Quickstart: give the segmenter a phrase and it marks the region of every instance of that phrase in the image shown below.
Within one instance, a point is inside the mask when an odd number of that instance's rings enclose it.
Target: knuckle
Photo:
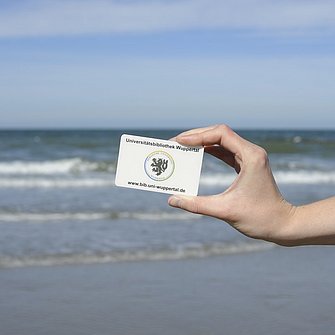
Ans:
[[[190,207],[191,212],[196,213],[194,214],[199,214],[200,212],[199,200],[198,202],[197,199],[198,198],[194,198],[191,200]]]
[[[221,124],[217,126],[217,129],[221,132],[226,134],[227,133],[231,131],[230,127],[228,125],[224,124]]]
[[[256,145],[254,145],[250,151],[249,154],[249,162],[254,164],[255,165],[264,167],[264,166],[268,165],[269,161],[268,155],[265,149]]]
[[[258,165],[264,166],[268,164],[268,155],[265,149],[261,147],[257,146],[256,146],[253,151],[253,154],[254,160],[257,164]]]

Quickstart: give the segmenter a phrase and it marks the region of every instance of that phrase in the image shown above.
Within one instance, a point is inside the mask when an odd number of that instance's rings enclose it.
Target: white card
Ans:
[[[172,194],[197,195],[204,151],[203,147],[188,147],[181,145],[177,142],[131,135],[123,134],[121,137],[115,181],[115,185],[123,187],[139,189],[149,191]]]

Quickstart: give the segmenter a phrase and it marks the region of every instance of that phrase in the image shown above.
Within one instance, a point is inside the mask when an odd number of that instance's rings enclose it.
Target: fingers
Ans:
[[[219,211],[221,208],[219,200],[219,195],[205,196],[186,196],[174,195],[169,198],[168,202],[170,206],[186,210],[193,213],[207,215],[217,217],[219,216]]]
[[[205,147],[205,152],[210,154],[215,157],[223,161],[229,165],[230,166],[236,169],[236,163],[235,156],[229,151],[218,145],[212,145],[214,146],[209,146]]]
[[[198,128],[193,129],[189,130],[183,132],[178,135],[177,136],[177,137],[181,136],[185,136],[194,134],[203,132],[209,130],[213,129],[218,126],[216,125],[212,125],[210,126]]]
[[[242,151],[244,145],[248,142],[243,139],[230,128],[225,125],[220,125],[218,126],[209,127],[183,133],[177,136],[176,139],[180,144],[191,146],[211,146],[216,144],[220,145],[234,154]]]
[[[248,142],[242,138],[227,126],[225,125],[214,125],[211,126],[189,130],[182,133],[171,139],[172,140],[188,146],[204,146],[206,152],[222,160],[233,168],[238,172],[240,171],[240,167],[236,160],[235,154],[243,152],[243,147],[247,145]]]
[[[180,136],[184,136],[193,134],[198,133],[215,128],[216,126],[217,125],[214,125],[206,127],[192,129],[181,133],[172,138],[169,139],[172,141],[176,141],[176,138]]]

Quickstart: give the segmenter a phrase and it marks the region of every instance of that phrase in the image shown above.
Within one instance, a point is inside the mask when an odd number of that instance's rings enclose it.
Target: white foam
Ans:
[[[119,218],[127,219],[134,219],[147,221],[147,220],[151,221],[170,220],[174,221],[177,220],[192,220],[201,218],[201,215],[195,215],[191,213],[183,212],[159,212],[155,213],[149,212],[120,212],[119,214]]]
[[[57,221],[74,220],[85,221],[106,219],[110,217],[108,213],[28,213],[22,212],[20,213],[0,213],[0,222],[42,222]]]
[[[280,171],[274,172],[274,176],[278,184],[314,184],[335,183],[335,172],[329,171],[326,172],[322,171],[296,170],[298,171]],[[223,174],[213,174],[209,175],[205,174],[201,177],[200,181],[201,185],[208,186],[229,186],[233,182],[237,175],[231,173]]]
[[[155,221],[159,222],[163,220],[167,221],[184,220],[191,220],[198,219],[202,216],[198,215],[196,216],[190,213],[184,212],[113,212],[109,213],[93,212],[62,213],[37,213],[21,212],[19,213],[0,213],[0,223],[14,222],[27,223],[45,223],[49,222],[74,220],[75,221],[87,221],[102,220],[125,219],[130,219],[148,221]]]
[[[112,175],[110,179],[104,178],[80,178],[74,179],[52,178],[7,178],[9,179],[0,178],[0,187],[3,188],[77,188],[84,187],[82,188],[101,187],[110,187],[115,185],[112,177]]]
[[[335,183],[335,171],[331,172],[311,171],[302,170],[299,171],[276,172],[274,176],[276,180],[279,184],[316,184],[331,183]]]
[[[265,250],[273,247],[273,244],[262,242],[239,242],[237,243],[223,243],[201,244],[197,244],[189,246],[176,246],[175,248],[160,250],[150,250],[146,249],[138,250],[134,250],[112,251],[104,253],[65,254],[51,255],[27,256],[18,257],[4,256],[0,257],[0,268],[32,266],[48,266],[74,264],[85,264],[102,263],[148,261],[171,260],[177,260],[191,258],[200,258],[241,253],[246,253]]]
[[[88,188],[111,187],[115,186],[114,181],[114,174],[111,174],[104,178],[102,177],[97,177],[93,178],[81,176],[75,176],[71,177],[67,176],[63,178],[54,176],[46,177],[32,176],[0,178],[0,188]],[[335,171],[320,171],[298,170],[296,171],[278,171],[274,173],[274,177],[279,184],[335,184]],[[203,174],[200,180],[200,184],[205,187],[220,186],[228,187],[233,182],[236,177],[236,174],[228,173],[216,173],[214,174]]]
[[[228,174],[215,173],[217,174],[213,174],[207,175],[208,174],[203,174],[200,179],[200,184],[206,186],[227,186],[231,184],[233,182],[237,175],[236,174],[226,173]]]
[[[68,159],[63,159],[51,161],[22,161],[0,162],[0,174],[9,175],[52,175],[63,174],[76,173],[90,171],[95,171],[100,169],[103,162],[94,162],[84,161],[79,158],[70,158]],[[113,170],[111,164],[109,167],[106,163],[105,170]]]

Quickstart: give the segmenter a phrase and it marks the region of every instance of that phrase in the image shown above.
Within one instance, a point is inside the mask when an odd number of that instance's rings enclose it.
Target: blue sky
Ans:
[[[102,127],[106,128],[167,127],[187,128],[217,123],[227,123],[236,128],[335,128],[335,1],[284,0],[280,1],[248,0],[188,0],[152,1],[63,0],[20,0],[0,1],[0,111],[2,128],[73,128]]]

